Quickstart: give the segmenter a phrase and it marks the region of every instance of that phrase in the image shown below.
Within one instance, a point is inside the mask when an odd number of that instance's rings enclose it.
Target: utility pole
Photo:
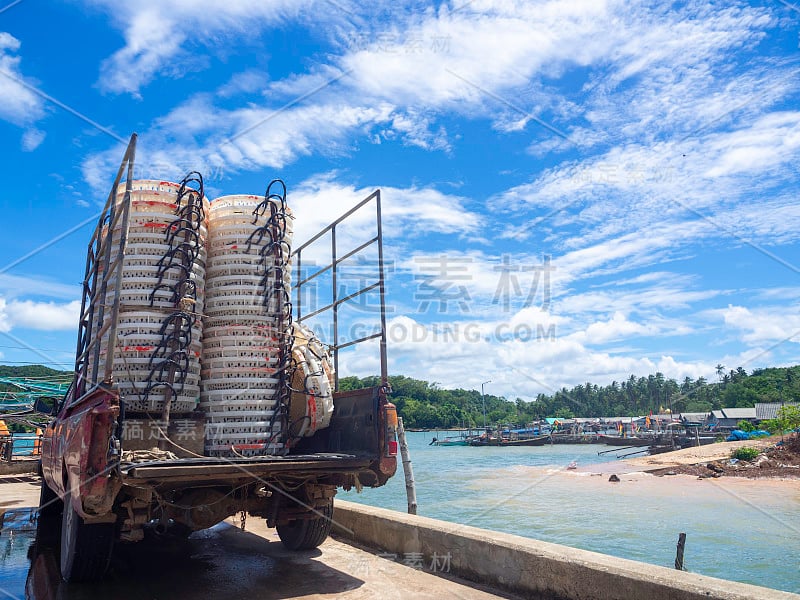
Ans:
[[[486,418],[485,395],[484,390],[484,386],[489,383],[491,383],[491,379],[482,383],[481,386],[482,403],[483,411],[483,428],[485,432],[487,427]]]
[[[408,514],[417,515],[417,503],[413,470],[406,438],[402,417],[398,417],[398,426],[397,431],[405,479],[407,496],[408,510]]]

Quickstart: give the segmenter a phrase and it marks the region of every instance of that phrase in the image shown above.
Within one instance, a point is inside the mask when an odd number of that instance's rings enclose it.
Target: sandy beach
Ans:
[[[731,457],[731,452],[741,447],[767,448],[774,445],[777,440],[771,437],[763,439],[726,442],[721,442],[702,446],[678,450],[655,455],[635,458],[623,459],[626,464],[640,468],[661,468],[684,465],[692,465],[702,462],[727,459]]]
[[[782,444],[779,436],[747,441],[724,442],[632,459],[624,460],[627,467],[638,469],[657,476],[672,475],[692,475],[700,479],[726,477],[754,479],[761,481],[769,479],[800,482],[800,439],[793,435],[785,436]],[[732,460],[732,452],[741,447],[757,448],[760,452],[756,457],[748,460]]]

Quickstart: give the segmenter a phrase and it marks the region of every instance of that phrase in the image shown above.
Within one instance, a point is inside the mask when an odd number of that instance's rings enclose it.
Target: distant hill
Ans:
[[[0,365],[0,378],[11,378],[56,379],[59,381],[70,381],[73,372],[56,370],[40,365],[30,365],[20,366]],[[14,421],[15,422],[8,421],[7,425],[12,432],[25,432],[34,431],[36,428],[29,423]],[[0,383],[0,393],[5,392],[10,392],[15,394],[20,392],[19,388],[8,384]],[[52,406],[53,399],[43,400]],[[14,408],[9,410],[14,413]]]
[[[56,370],[40,365],[9,366],[0,364],[0,377],[29,377],[33,378],[50,377],[60,375],[71,375],[71,371],[64,371]]]
[[[70,379],[72,375],[72,371],[64,371],[56,370],[40,365],[30,365],[18,366],[0,365],[0,378],[48,378],[59,377],[61,380]],[[0,382],[0,392],[12,392],[19,391],[19,389]]]

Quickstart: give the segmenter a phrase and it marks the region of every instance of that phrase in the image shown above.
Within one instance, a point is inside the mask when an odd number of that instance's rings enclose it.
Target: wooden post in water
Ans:
[[[413,471],[412,465],[406,440],[404,427],[402,417],[398,417],[398,425],[397,432],[405,478],[408,506],[408,514],[417,515],[417,504]]]
[[[677,552],[675,561],[674,565],[676,570],[684,570],[684,550],[686,538],[686,533],[682,532],[679,535],[677,546]]]

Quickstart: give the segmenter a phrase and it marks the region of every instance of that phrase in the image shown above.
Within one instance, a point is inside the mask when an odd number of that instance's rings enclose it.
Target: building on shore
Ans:
[[[717,430],[732,430],[738,428],[739,422],[743,420],[748,421],[754,426],[758,420],[756,414],[756,407],[748,408],[726,408],[711,411],[708,421],[710,428]]]
[[[759,421],[768,420],[777,418],[779,409],[784,406],[790,406],[794,407],[798,406],[798,403],[792,402],[783,403],[777,402],[772,403],[756,403],[755,405],[756,419]]]

